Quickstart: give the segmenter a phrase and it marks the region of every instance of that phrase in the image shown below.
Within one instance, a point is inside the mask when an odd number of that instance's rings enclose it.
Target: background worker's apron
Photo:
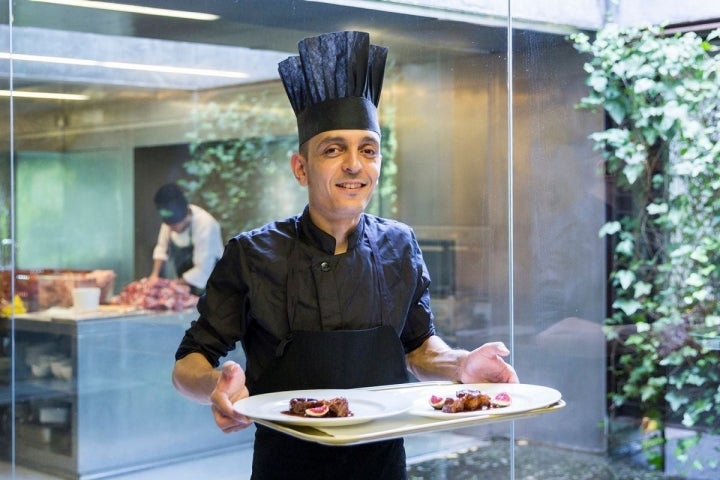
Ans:
[[[380,305],[381,326],[363,330],[308,331],[293,331],[280,343],[276,356],[255,382],[247,382],[252,395],[288,390],[321,389],[343,389],[402,383],[408,382],[404,350],[395,328],[385,324],[385,306]],[[397,439],[353,446],[328,446],[298,439],[257,424],[254,450],[252,478],[257,480],[278,479],[353,479],[396,480],[406,478],[406,465],[403,439]],[[385,299],[387,289],[373,238],[369,238],[372,249],[379,286]],[[295,291],[291,274],[288,280],[288,298]]]
[[[192,223],[188,226],[190,243],[184,247],[177,246],[172,240],[169,240],[168,255],[169,259],[172,261],[176,278],[182,278],[183,274],[194,266],[193,258],[194,250],[194,246],[192,236]],[[188,284],[191,293],[198,296],[204,294],[204,289],[199,288],[192,285]]]

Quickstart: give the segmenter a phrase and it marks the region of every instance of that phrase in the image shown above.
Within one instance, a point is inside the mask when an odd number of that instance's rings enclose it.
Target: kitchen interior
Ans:
[[[518,424],[514,433],[522,438],[590,451],[604,450],[605,383],[582,384],[583,376],[604,377],[604,345],[598,329],[554,335],[571,318],[597,328],[604,315],[604,271],[596,263],[604,248],[596,233],[604,214],[604,201],[590,194],[604,180],[597,177],[587,134],[602,124],[602,117],[577,112],[572,106],[585,92],[582,63],[564,37],[577,26],[519,19],[509,40],[507,33],[507,7],[498,14],[453,14],[439,7],[386,11],[379,2],[350,6],[298,1],[176,1],[173,8],[217,14],[217,20],[200,21],[21,0],[0,10],[0,49],[17,57],[0,61],[0,73],[7,88],[20,92],[59,92],[75,96],[60,100],[17,97],[1,102],[0,225],[3,236],[0,292],[5,299],[20,298],[25,312],[0,318],[0,456],[24,467],[70,478],[103,478],[248,446],[252,432],[227,437],[215,429],[205,408],[181,398],[168,382],[175,349],[195,310],[149,310],[119,301],[124,290],[150,273],[149,254],[160,222],[149,199],[157,185],[186,176],[176,152],[185,152],[198,127],[196,112],[263,95],[269,105],[282,104],[284,94],[276,73],[277,62],[294,53],[298,39],[326,31],[351,28],[370,32],[374,43],[390,46],[390,66],[383,90],[380,119],[393,125],[396,142],[396,198],[379,213],[402,220],[415,228],[434,281],[431,287],[438,331],[450,342],[466,349],[494,339],[511,344],[524,382],[554,386],[563,392],[573,427],[547,429],[556,419],[540,418]],[[74,310],[72,292],[77,286],[100,289],[99,306],[87,313]],[[269,220],[302,209],[302,193],[263,213]],[[465,432],[474,439],[510,435],[507,423]],[[578,362],[576,372],[566,376],[556,341]],[[558,235],[578,246],[579,254],[569,259]],[[291,125],[278,125],[275,135],[295,135]],[[161,7],[167,2],[146,0],[127,4]],[[293,118],[288,104],[272,114]],[[512,59],[512,92],[508,88],[508,60]],[[277,165],[286,169],[287,158],[278,158]],[[163,66],[142,71],[137,65]]]

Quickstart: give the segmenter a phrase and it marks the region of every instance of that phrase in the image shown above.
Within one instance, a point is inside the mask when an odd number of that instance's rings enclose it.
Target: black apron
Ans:
[[[192,239],[192,223],[189,224],[189,234],[190,242],[188,246],[182,247],[177,246],[171,239],[169,242],[168,255],[173,264],[175,271],[176,278],[182,278],[183,274],[194,266],[193,258],[194,250],[194,245]],[[202,295],[205,290],[188,284],[191,293],[198,296]]]
[[[275,357],[255,382],[247,382],[252,395],[277,391],[331,388],[355,388],[408,382],[404,350],[397,332],[383,320],[387,317],[384,306],[388,302],[381,302],[381,326],[363,330],[311,331],[293,330],[280,344]],[[358,479],[395,480],[407,478],[404,445],[402,438],[354,446],[328,446],[298,439],[257,424],[254,449],[252,480]],[[387,299],[387,288],[372,232],[367,232],[372,249],[374,264],[383,298]],[[288,305],[293,305],[294,278],[288,275]],[[291,325],[294,323],[293,312],[289,312]]]

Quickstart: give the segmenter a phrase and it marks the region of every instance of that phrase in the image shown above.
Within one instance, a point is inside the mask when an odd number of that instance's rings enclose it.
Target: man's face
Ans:
[[[327,222],[356,219],[365,209],[371,198],[372,193],[378,181],[381,165],[380,138],[376,133],[363,130],[334,130],[317,134],[307,142],[307,156],[294,155],[291,164],[294,173],[300,184],[308,187],[310,209],[314,216],[319,216]]]
[[[186,217],[182,220],[179,222],[171,224],[168,224],[170,230],[176,233],[180,233],[187,229],[190,223],[190,216],[186,214]]]

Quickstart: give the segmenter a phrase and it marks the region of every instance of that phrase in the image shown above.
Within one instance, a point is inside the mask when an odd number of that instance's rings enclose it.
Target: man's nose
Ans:
[[[358,171],[362,168],[362,164],[359,152],[355,151],[348,151],[344,158],[343,167],[345,171],[354,173]]]

